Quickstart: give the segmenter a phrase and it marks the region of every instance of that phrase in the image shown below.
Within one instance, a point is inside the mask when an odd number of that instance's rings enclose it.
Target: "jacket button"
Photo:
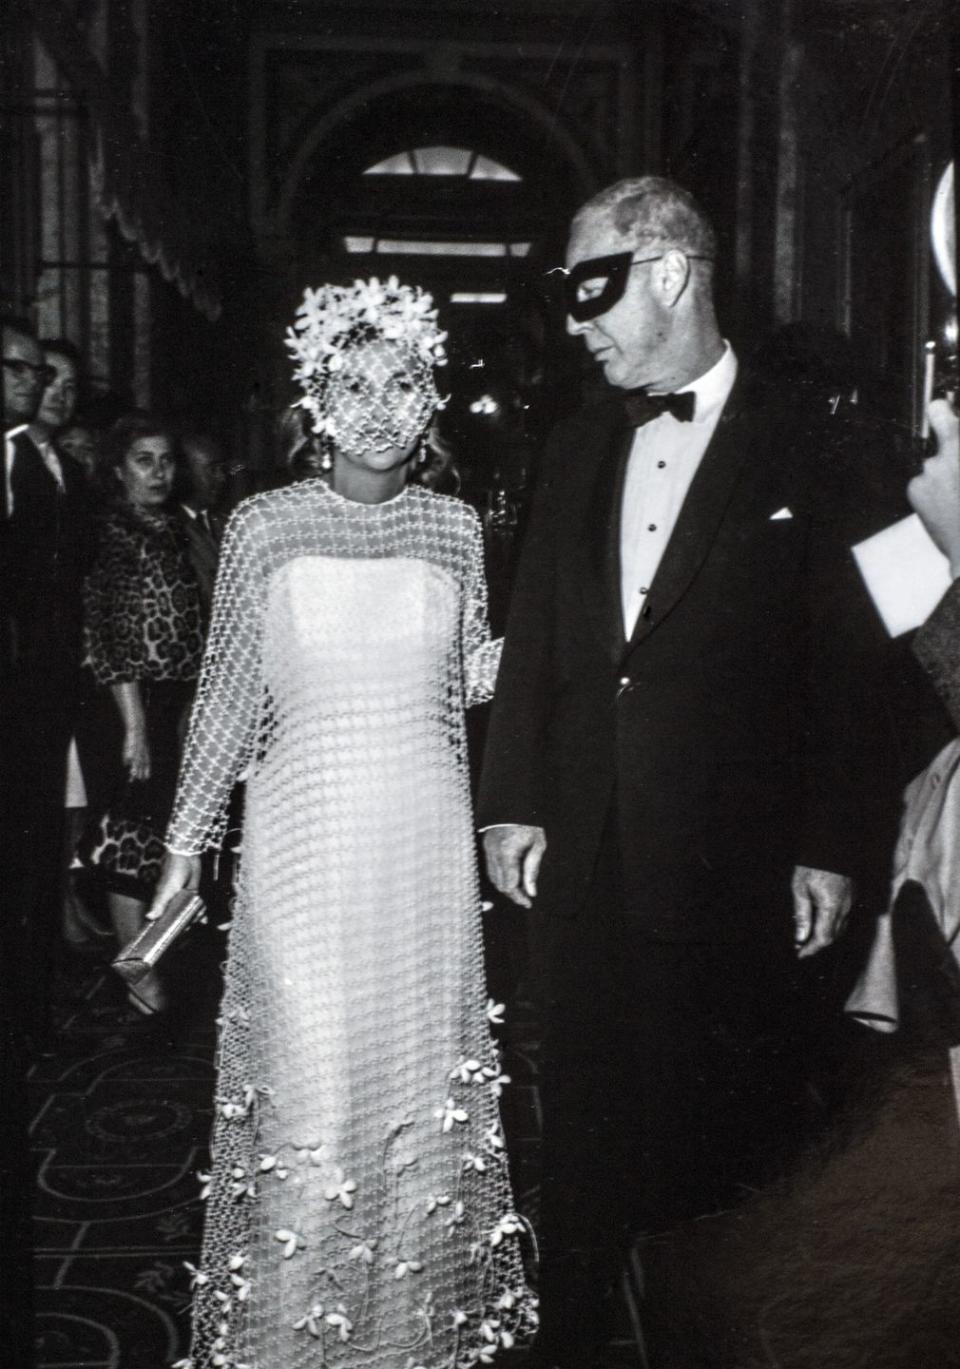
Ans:
[[[626,687],[630,685],[631,681],[630,677],[625,675],[625,676],[620,677],[619,683],[621,687]]]

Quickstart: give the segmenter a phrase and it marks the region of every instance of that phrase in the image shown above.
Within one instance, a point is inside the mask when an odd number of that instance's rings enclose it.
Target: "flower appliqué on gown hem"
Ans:
[[[488,1043],[486,1066],[473,1057],[455,1065],[446,1084],[454,1090],[434,1112],[433,1134],[446,1138],[449,1191],[425,1194],[418,1183],[419,1152],[412,1147],[418,1124],[409,1116],[387,1130],[377,1186],[368,1199],[321,1142],[289,1148],[289,1155],[257,1152],[262,1107],[269,1107],[269,1095],[248,1084],[237,1098],[218,1100],[219,1118],[248,1130],[247,1144],[258,1154],[250,1168],[234,1164],[225,1176],[233,1201],[257,1200],[263,1183],[286,1183],[291,1190],[290,1211],[318,1204],[318,1195],[331,1209],[310,1240],[292,1225],[274,1230],[275,1260],[308,1262],[312,1285],[302,1312],[290,1328],[312,1343],[307,1364],[395,1364],[407,1369],[430,1369],[433,1365],[461,1369],[492,1362],[497,1351],[526,1343],[537,1330],[536,1302],[526,1287],[513,1242],[530,1230],[526,1219],[508,1207],[490,1224],[489,1207],[472,1189],[475,1175],[490,1175],[495,1190],[506,1185],[504,1140],[496,1119],[488,1123],[475,1152],[464,1148],[462,1129],[471,1128],[471,1111],[490,1112],[483,1106],[509,1079],[501,1073],[493,1045]],[[216,1268],[187,1265],[198,1304],[209,1301],[217,1318],[208,1363],[228,1369],[257,1369],[256,1364],[236,1357],[229,1347],[242,1338],[246,1306],[254,1286],[246,1252],[237,1249]],[[472,1274],[461,1298],[472,1310],[456,1305],[440,1306],[431,1282],[430,1258],[442,1265],[448,1241],[468,1242],[466,1263]],[[411,1295],[404,1300],[411,1329],[404,1340],[393,1340],[389,1329],[373,1320],[374,1307],[383,1305],[382,1285],[409,1279]],[[382,1212],[393,1213],[392,1231],[386,1240],[382,1235]],[[202,1197],[212,1193],[212,1176],[201,1173]],[[175,1369],[193,1369],[202,1362],[191,1358],[179,1361]],[[432,1228],[442,1228],[439,1252]]]
[[[225,972],[211,1173],[200,1176],[207,1203],[203,1252],[194,1279],[194,1336],[189,1369],[470,1369],[531,1338],[537,1326],[536,1300],[525,1284],[522,1251],[530,1230],[513,1205],[499,1112],[504,1075],[491,1031],[503,1012],[486,997],[463,710],[491,694],[500,650],[487,629],[480,529],[471,509],[415,487],[383,506],[356,505],[311,481],[249,500],[237,511],[225,539],[209,645],[167,845],[187,853],[217,844],[233,779],[248,772],[243,857]]]

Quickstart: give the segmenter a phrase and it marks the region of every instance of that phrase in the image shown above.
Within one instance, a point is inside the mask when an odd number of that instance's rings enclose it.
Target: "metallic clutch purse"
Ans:
[[[155,967],[163,955],[180,935],[194,923],[205,920],[205,906],[203,901],[194,891],[184,890],[174,895],[163,910],[143,928],[133,941],[123,948],[112,962],[112,968],[129,984],[136,984],[147,972]]]

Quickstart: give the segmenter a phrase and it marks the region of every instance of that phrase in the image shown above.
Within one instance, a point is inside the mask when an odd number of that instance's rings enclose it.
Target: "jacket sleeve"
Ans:
[[[960,730],[960,581],[956,581],[947,591],[937,607],[918,631],[913,641],[913,651],[948,710],[955,726]]]
[[[551,682],[554,674],[554,619],[556,558],[555,543],[556,473],[559,463],[558,443],[552,438],[544,458],[543,469],[515,581],[488,731],[477,808],[479,827],[513,823],[543,825],[544,743],[552,702]]]

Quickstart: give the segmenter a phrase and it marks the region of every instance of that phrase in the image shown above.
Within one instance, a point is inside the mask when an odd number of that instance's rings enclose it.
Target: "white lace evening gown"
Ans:
[[[491,694],[500,645],[489,640],[479,523],[467,506],[413,486],[383,505],[358,505],[313,480],[246,500],[231,520],[224,542],[210,637],[167,845],[181,854],[219,845],[231,785],[248,772],[242,870],[229,942],[203,1255],[195,1280],[193,1365],[259,1369],[445,1369],[491,1362],[496,1350],[530,1338],[537,1317],[525,1284],[498,1114],[502,1078],[488,1024],[463,711]]]

